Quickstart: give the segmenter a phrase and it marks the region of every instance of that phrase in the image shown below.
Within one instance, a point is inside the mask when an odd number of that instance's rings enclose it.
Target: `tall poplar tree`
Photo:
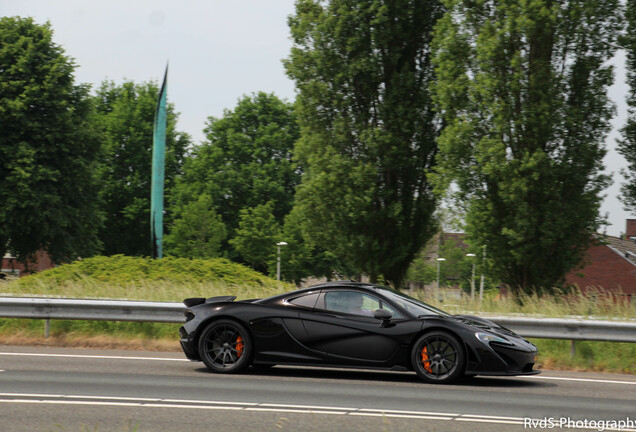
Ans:
[[[295,80],[298,91],[297,110],[302,130],[295,152],[306,171],[296,196],[296,202],[303,219],[303,230],[312,241],[361,273],[368,274],[373,282],[382,278],[399,286],[413,257],[437,229],[433,214],[437,203],[426,177],[433,163],[439,124],[432,107],[429,85],[434,78],[430,57],[430,46],[433,26],[444,10],[437,0],[297,0],[295,14],[288,19],[294,45],[285,65],[289,76]]]
[[[101,147],[92,121],[92,108],[88,95],[88,86],[75,84],[74,72],[75,64],[53,40],[53,32],[49,24],[38,25],[30,18],[13,18],[1,17],[0,22],[0,257],[9,249],[23,262],[39,250],[46,250],[57,262],[94,254],[99,248],[97,230],[101,222],[97,197],[96,167]]]
[[[474,245],[485,245],[498,278],[517,290],[550,289],[563,281],[565,274],[579,264],[600,222],[601,192],[609,182],[603,174],[604,139],[609,130],[614,108],[606,93],[613,80],[613,69],[607,63],[614,53],[621,20],[620,0],[526,0],[492,0],[488,1],[442,0],[449,11],[436,27],[435,62],[437,75],[436,98],[447,125],[439,140],[440,148],[438,178],[440,186],[455,185],[451,190],[456,202],[466,211],[466,230]]]
[[[622,138],[619,142],[619,151],[626,159],[628,163],[628,168],[623,173],[627,181],[622,187],[622,200],[629,211],[636,212],[636,0],[627,0],[626,7],[626,29],[621,40],[621,45],[625,49],[627,61],[627,83],[629,88],[629,92],[626,97],[628,106],[628,116],[626,125],[621,130]]]

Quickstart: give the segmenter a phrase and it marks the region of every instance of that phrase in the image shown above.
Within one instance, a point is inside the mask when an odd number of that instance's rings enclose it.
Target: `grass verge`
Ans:
[[[574,358],[571,354],[571,341],[565,340],[531,339],[532,342],[539,348],[539,361],[538,368],[553,370],[564,370],[611,373],[636,374],[636,364],[634,360],[636,356],[636,343],[621,343],[597,341],[576,341]]]

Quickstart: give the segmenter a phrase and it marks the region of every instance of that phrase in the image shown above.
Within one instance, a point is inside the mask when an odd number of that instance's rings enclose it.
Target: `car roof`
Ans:
[[[367,283],[359,282],[348,280],[342,281],[333,281],[322,283],[277,295],[256,301],[259,303],[272,303],[280,300],[310,292],[319,290],[335,288],[342,288],[357,289],[377,292],[380,290],[389,288]]]
[[[330,288],[334,287],[336,288],[340,287],[344,287],[363,288],[370,289],[385,288],[378,285],[367,283],[360,282],[349,280],[343,280],[341,281],[333,281],[327,282],[313,286],[312,288]]]

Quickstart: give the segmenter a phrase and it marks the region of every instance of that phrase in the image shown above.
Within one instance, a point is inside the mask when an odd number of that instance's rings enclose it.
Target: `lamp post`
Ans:
[[[441,262],[447,260],[444,258],[437,258],[437,274],[436,287],[434,295],[436,301],[439,301],[439,297],[440,279],[440,264]]]
[[[480,284],[479,297],[480,301],[483,300],[484,282],[484,272],[483,274],[486,257],[486,247],[484,244],[483,249],[483,251],[481,271]]]
[[[285,242],[278,242],[277,245],[277,281],[280,281],[281,256],[280,255],[281,253],[281,246],[285,246],[289,245]]]
[[[475,296],[475,268],[476,264],[474,258],[472,261],[472,267],[471,288],[471,300],[474,300]],[[469,253],[465,255],[468,257],[475,258],[477,254]]]

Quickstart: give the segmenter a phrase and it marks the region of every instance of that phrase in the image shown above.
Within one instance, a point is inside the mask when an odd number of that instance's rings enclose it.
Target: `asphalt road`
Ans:
[[[200,363],[188,362],[180,353],[163,353],[0,346],[0,431],[99,431],[343,431],[514,431],[547,429],[594,430],[636,430],[636,376],[582,373],[546,372],[539,376],[508,378],[475,378],[459,384],[447,386],[424,384],[412,373],[278,367],[263,371],[252,369],[241,375],[219,375],[208,373]]]

